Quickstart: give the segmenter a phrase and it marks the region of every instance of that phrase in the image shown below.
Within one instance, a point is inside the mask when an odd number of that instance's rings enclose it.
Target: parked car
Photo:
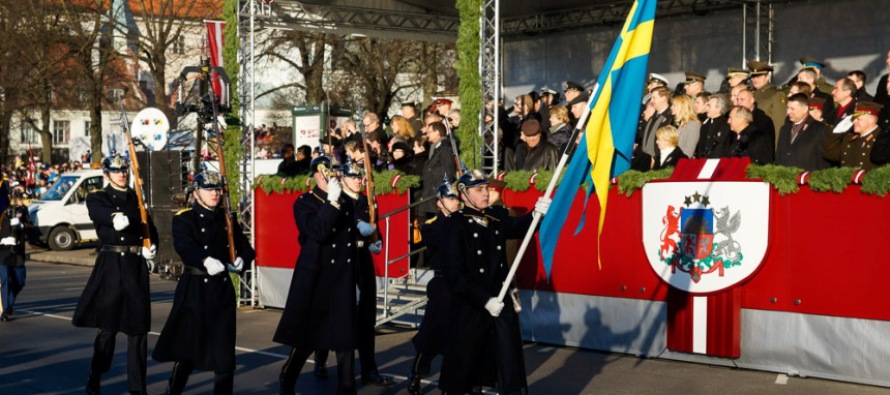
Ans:
[[[87,194],[95,190],[102,189],[105,183],[101,169],[82,170],[61,174],[56,182],[37,200],[32,201],[28,207],[30,216],[37,231],[39,242],[46,244],[53,250],[70,250],[80,243],[91,242],[97,240],[97,234],[92,222],[89,217],[85,202]]]

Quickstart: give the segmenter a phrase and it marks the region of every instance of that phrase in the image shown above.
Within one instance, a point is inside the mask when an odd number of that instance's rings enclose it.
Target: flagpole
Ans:
[[[550,198],[562,173],[564,168],[575,148],[575,142],[585,126],[587,122],[586,121],[591,111],[593,103],[597,95],[599,88],[598,82],[594,87],[584,111],[579,118],[571,137],[566,147],[543,196]],[[507,276],[497,297],[497,302],[502,302],[517,270],[520,262],[542,217],[541,213],[534,211],[532,222],[518,250]]]

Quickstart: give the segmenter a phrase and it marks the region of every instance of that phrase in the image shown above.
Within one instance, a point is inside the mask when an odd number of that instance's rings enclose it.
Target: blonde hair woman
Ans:
[[[699,140],[700,134],[701,124],[694,110],[693,101],[690,97],[684,94],[673,96],[671,107],[672,114],[679,133],[679,137],[678,146],[687,157],[692,157],[694,153]]]
[[[657,148],[655,157],[653,159],[653,164],[652,169],[657,170],[669,167],[674,167],[680,159],[688,158],[678,146],[681,135],[677,128],[671,125],[659,127],[656,131],[656,142]]]
[[[401,116],[393,116],[390,123],[393,135],[388,144],[388,150],[391,151],[392,145],[398,142],[404,142],[410,146],[416,133],[408,120]]]

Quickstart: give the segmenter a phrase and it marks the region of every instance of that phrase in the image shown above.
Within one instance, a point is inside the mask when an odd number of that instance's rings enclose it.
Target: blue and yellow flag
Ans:
[[[557,242],[578,188],[584,181],[593,180],[585,201],[585,207],[592,192],[596,191],[600,206],[598,235],[602,230],[605,217],[610,180],[629,169],[646,75],[653,30],[657,0],[636,0],[633,5],[621,32],[598,78],[598,89],[591,103],[591,109],[584,135],[574,155],[548,212],[543,221],[539,235],[545,270],[549,278]],[[584,227],[584,217],[583,212],[575,235]]]

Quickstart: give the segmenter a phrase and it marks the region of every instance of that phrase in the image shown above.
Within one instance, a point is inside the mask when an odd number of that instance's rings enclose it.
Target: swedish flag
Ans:
[[[564,225],[578,188],[585,180],[592,180],[592,186],[587,192],[585,207],[592,191],[596,191],[600,206],[599,229],[601,233],[605,217],[610,180],[629,169],[645,80],[652,37],[657,0],[636,0],[632,6],[628,17],[598,78],[598,89],[591,101],[590,113],[583,137],[570,163],[541,228],[540,241],[545,269],[549,278],[554,253],[560,232]],[[582,229],[584,222],[582,213],[575,235]]]

